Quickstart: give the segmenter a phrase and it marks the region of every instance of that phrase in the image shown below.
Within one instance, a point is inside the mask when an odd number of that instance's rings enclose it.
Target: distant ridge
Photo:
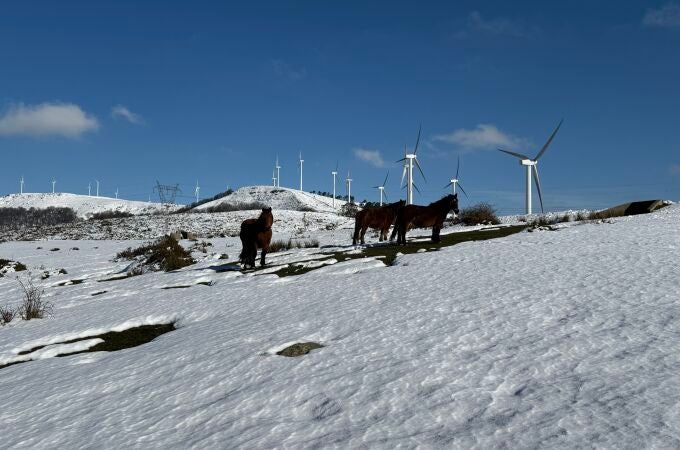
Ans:
[[[25,193],[23,194],[13,194],[0,198],[0,208],[33,208],[42,209],[50,207],[67,207],[73,209],[79,218],[86,219],[97,213],[108,212],[123,212],[135,215],[150,214],[176,209],[178,206],[163,205],[159,203],[153,203],[120,199],[64,193]]]

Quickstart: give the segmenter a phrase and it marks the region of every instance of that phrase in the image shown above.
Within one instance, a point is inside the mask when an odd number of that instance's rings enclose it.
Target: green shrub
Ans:
[[[340,209],[340,213],[338,213],[342,216],[351,218],[355,218],[357,213],[359,210],[358,206],[356,204],[347,202]]]
[[[480,203],[461,210],[457,220],[465,225],[496,225],[501,223],[497,216],[494,208],[489,203]]]
[[[177,240],[167,234],[153,243],[133,249],[129,248],[117,254],[117,258],[124,259],[134,259],[140,256],[144,258],[143,265],[157,266],[162,270],[167,271],[176,270],[195,263],[190,253],[179,244]]]

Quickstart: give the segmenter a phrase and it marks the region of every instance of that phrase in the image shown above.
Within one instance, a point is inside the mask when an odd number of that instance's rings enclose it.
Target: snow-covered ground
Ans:
[[[330,212],[337,213],[346,202],[336,199],[334,208],[332,198],[327,197],[289,188],[269,186],[246,186],[238,189],[228,196],[198,206],[194,210],[201,211],[225,204],[232,205],[239,205],[253,203],[261,203],[271,207],[275,210],[284,210]]]
[[[124,212],[137,215],[142,214],[151,214],[173,210],[178,206],[165,205],[158,203],[154,203],[128,200],[63,193],[26,193],[22,194],[12,194],[0,198],[0,208],[10,207],[17,208],[34,208],[41,209],[51,207],[65,207],[72,208],[80,218],[88,218],[96,213],[113,211]]]
[[[116,281],[98,282],[124,269],[127,262],[111,262],[117,252],[135,243],[128,241],[81,241],[11,242],[0,244],[0,258],[20,260],[36,272],[51,270],[54,275],[42,282],[55,313],[47,319],[12,322],[0,329],[0,363],[14,361],[20,351],[51,343],[35,355],[36,360],[0,369],[0,448],[126,448],[135,447],[206,448],[333,447],[516,448],[678,448],[680,444],[680,286],[680,205],[673,205],[654,213],[599,222],[563,224],[555,231],[524,232],[500,239],[464,243],[437,251],[400,256],[390,268],[374,258],[337,261],[300,276],[284,277],[215,271],[226,263],[218,255],[227,252],[231,262],[239,251],[237,238],[214,238],[208,254],[196,253],[199,263],[173,273],[152,273]],[[99,352],[56,358],[62,341],[142,324],[166,323],[176,319],[179,328],[144,345],[116,352]],[[325,346],[297,359],[274,355],[287,343],[315,341]],[[348,243],[348,228],[319,229],[308,234],[330,247]],[[313,264],[319,250],[303,249],[271,255],[270,264],[305,260]],[[0,277],[0,305],[16,305],[21,297],[15,280]],[[79,284],[59,286],[67,280],[85,280]],[[190,285],[184,289],[161,288]]]

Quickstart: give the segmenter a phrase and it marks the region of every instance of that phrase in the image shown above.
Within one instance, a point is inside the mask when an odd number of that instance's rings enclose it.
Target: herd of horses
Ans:
[[[458,214],[458,199],[457,194],[450,194],[426,206],[416,205],[406,205],[403,200],[380,207],[368,207],[363,209],[356,214],[353,238],[353,246],[359,241],[364,244],[364,236],[368,228],[379,230],[379,241],[386,241],[390,226],[394,225],[393,231],[390,237],[390,242],[397,236],[397,244],[406,245],[406,233],[413,228],[432,228],[432,242],[440,242],[440,231],[447,216],[450,211]],[[260,265],[265,266],[265,258],[271,242],[273,218],[272,208],[263,208],[259,218],[244,220],[241,225],[240,234],[242,249],[239,259],[245,268],[254,267],[258,249],[261,249]]]

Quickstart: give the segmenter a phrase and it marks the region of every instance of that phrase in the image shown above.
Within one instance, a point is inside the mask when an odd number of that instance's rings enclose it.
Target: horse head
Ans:
[[[262,210],[260,217],[265,223],[267,227],[271,227],[273,223],[272,207],[263,207]]]
[[[459,214],[458,202],[458,198],[457,193],[455,194],[449,194],[447,197],[448,202],[449,206],[449,210],[453,210],[455,214]]]

